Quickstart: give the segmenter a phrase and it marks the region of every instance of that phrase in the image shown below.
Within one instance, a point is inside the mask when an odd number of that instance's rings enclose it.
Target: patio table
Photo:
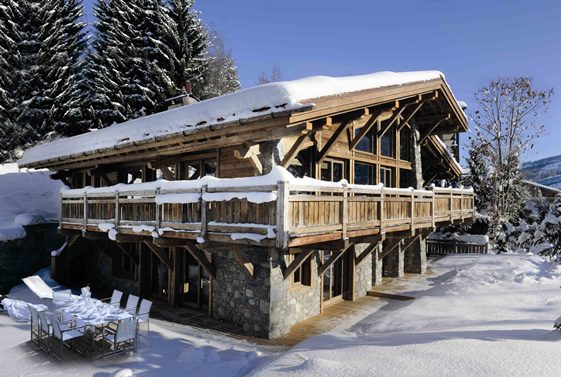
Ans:
[[[90,333],[91,337],[91,347],[90,352],[92,360],[95,356],[95,350],[96,330],[102,333],[105,326],[118,321],[133,318],[134,315],[121,309],[93,298],[85,298],[73,295],[69,301],[63,304],[59,311],[68,313],[81,322],[86,328],[86,333]]]

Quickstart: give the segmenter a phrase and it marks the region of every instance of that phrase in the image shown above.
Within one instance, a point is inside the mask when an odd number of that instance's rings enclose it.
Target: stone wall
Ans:
[[[58,224],[40,224],[25,226],[26,233],[26,237],[22,239],[0,242],[0,294],[8,293],[12,287],[21,283],[21,279],[25,277],[33,274],[40,269],[50,265],[50,251],[60,248],[64,242],[64,238],[57,233],[57,228]]]
[[[282,255],[275,250],[272,252],[271,265],[271,307],[269,331],[269,338],[275,338],[281,336],[287,333],[294,324],[308,318],[320,313],[321,287],[321,279],[317,276],[318,266],[318,261],[315,256],[312,259],[311,286],[291,286],[291,278],[284,279],[281,266],[286,265],[288,259],[286,254]]]
[[[355,285],[354,289],[355,299],[366,295],[368,290],[370,290],[373,285],[373,261],[372,259],[376,252],[376,250],[372,251],[363,259],[359,263],[355,265],[354,283]],[[358,257],[370,244],[356,244],[355,247],[355,253]]]
[[[267,248],[247,247],[244,252],[248,260],[254,264],[254,278],[249,277],[240,265],[229,252],[216,253],[213,257],[213,262],[216,268],[216,277],[213,281],[212,292],[212,317],[242,326],[247,335],[262,337],[268,337],[269,317],[270,306],[269,301],[270,277],[270,265]]]

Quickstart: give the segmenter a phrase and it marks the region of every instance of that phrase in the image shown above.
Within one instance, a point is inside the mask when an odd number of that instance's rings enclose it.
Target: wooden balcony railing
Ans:
[[[374,186],[340,185],[327,182],[310,185],[282,181],[275,185],[210,188],[206,186],[188,189],[116,190],[109,188],[85,190],[67,190],[62,193],[61,228],[98,232],[112,230],[116,233],[161,237],[251,244],[283,248],[370,235],[427,228],[472,218],[474,214],[472,190],[444,188],[425,190],[381,188]]]

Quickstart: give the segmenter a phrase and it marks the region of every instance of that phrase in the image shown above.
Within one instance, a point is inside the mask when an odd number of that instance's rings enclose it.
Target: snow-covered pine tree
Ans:
[[[210,98],[237,91],[240,89],[240,82],[238,76],[237,67],[233,58],[230,50],[226,50],[223,40],[217,32],[213,31],[210,34],[210,43],[208,53],[210,60],[204,75],[204,92],[201,96],[202,99]]]
[[[97,20],[95,27],[95,37],[92,50],[87,53],[86,64],[82,73],[80,83],[85,89],[90,91],[88,99],[86,95],[86,100],[93,112],[92,128],[102,128],[126,120],[131,114],[130,108],[126,106],[122,91],[125,82],[124,71],[126,67],[124,46],[130,45],[127,33],[121,30],[131,26],[125,1],[114,0],[108,1],[100,0],[94,5],[94,15]]]
[[[174,95],[182,94],[185,82],[188,80],[193,84],[193,92],[196,97],[204,97],[205,93],[204,82],[202,78],[207,66],[209,63],[209,58],[206,54],[208,42],[208,33],[199,16],[199,13],[193,9],[194,0],[168,0],[166,8],[166,22],[162,24],[164,27],[163,31],[164,35],[163,41],[166,46],[168,55],[170,59],[168,68],[175,90]]]
[[[539,228],[542,238],[540,241],[543,245],[541,253],[552,258],[554,257],[558,260],[561,253],[561,196],[559,193],[550,207],[549,211],[541,223]]]
[[[64,136],[70,136],[85,132],[90,127],[91,113],[84,113],[81,102],[76,100],[80,97],[80,78],[84,65],[81,57],[86,47],[85,23],[81,22],[83,15],[83,7],[79,0],[52,0],[48,2],[50,10],[46,15],[41,33],[41,62],[43,66],[49,67],[47,79],[49,83],[48,95],[52,101],[49,120],[51,129]]]
[[[489,186],[490,174],[490,170],[488,166],[488,144],[478,142],[471,137],[467,160],[469,172],[463,183],[465,185],[474,189],[475,197],[474,201],[477,212],[483,215],[487,215],[491,203],[493,199],[493,193]]]

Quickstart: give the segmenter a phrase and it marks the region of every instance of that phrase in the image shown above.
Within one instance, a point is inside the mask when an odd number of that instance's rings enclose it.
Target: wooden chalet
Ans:
[[[473,219],[473,191],[453,188],[436,188],[430,183],[442,180],[455,181],[462,172],[445,140],[458,140],[457,134],[467,130],[467,119],[442,74],[437,72],[383,73],[343,78],[313,78],[264,85],[33,148],[25,153],[20,166],[55,170],[53,178],[62,180],[72,189],[61,192],[60,230],[68,237],[65,250],[53,260],[52,267],[58,280],[70,286],[89,283],[95,293],[117,288],[165,303],[171,308],[185,306],[201,310],[216,319],[239,325],[249,335],[272,338],[285,334],[293,324],[319,313],[326,305],[363,296],[385,276],[399,277],[405,272],[423,273],[426,265],[425,236],[439,226]]]

